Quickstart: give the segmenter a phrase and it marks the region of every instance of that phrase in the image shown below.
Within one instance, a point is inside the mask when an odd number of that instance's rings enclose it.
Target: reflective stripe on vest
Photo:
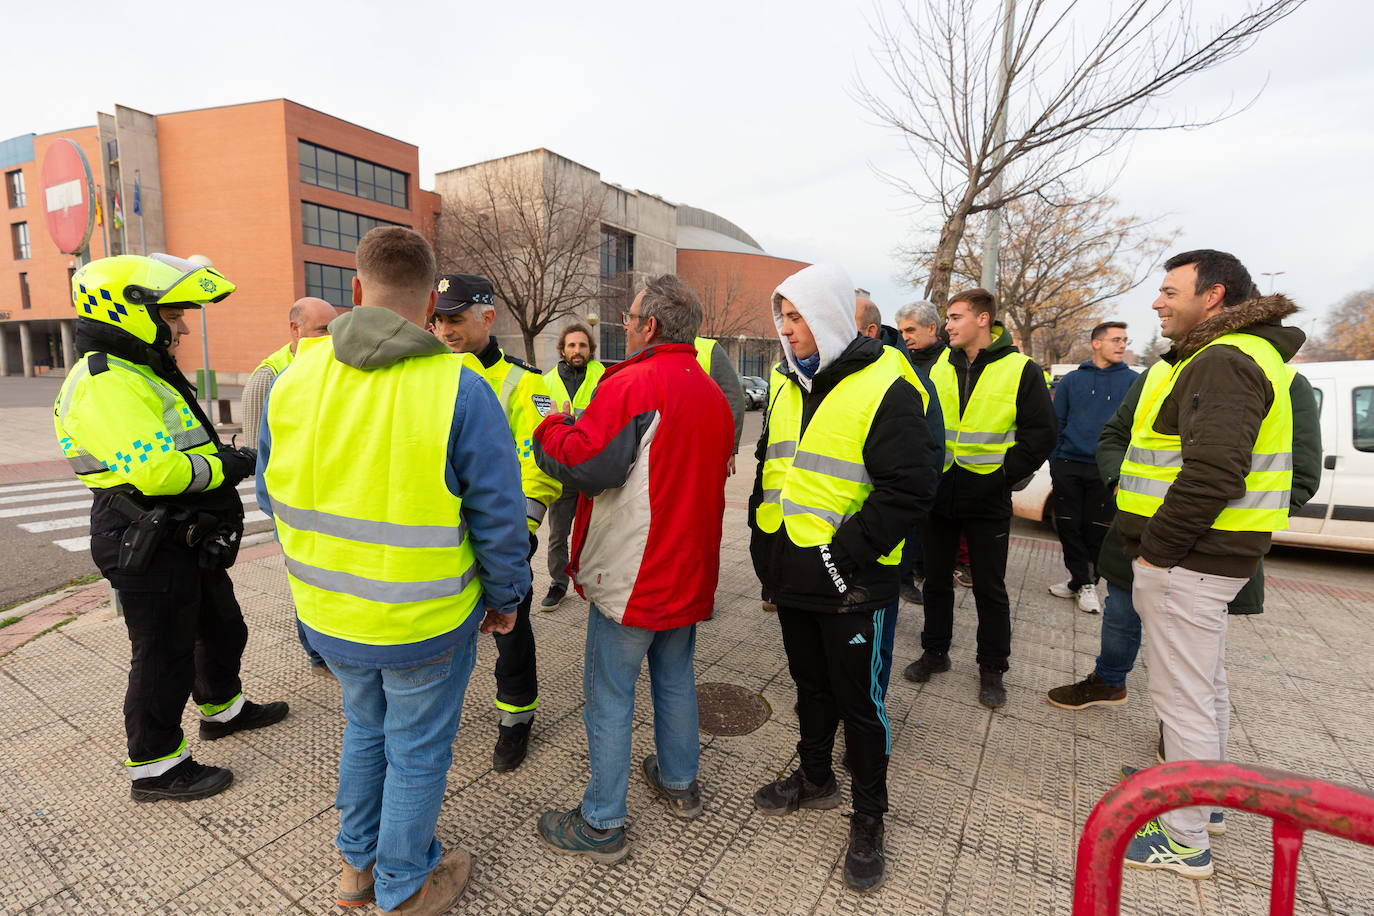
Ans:
[[[275,351],[267,357],[258,365],[257,369],[268,368],[272,370],[274,376],[279,374],[291,363],[295,356],[289,343],[288,344]]]
[[[802,394],[798,385],[774,367],[769,390],[774,393],[767,418],[767,441],[762,472],[763,499],[754,518],[761,531],[773,533],[785,526],[788,539],[801,548],[829,544],[837,528],[859,511],[874,485],[863,463],[863,447],[878,408],[891,385],[903,380],[927,397],[908,360],[893,348],[885,348],[879,359],[844,378],[824,397],[801,435]],[[894,566],[901,560],[902,542],[878,562]]]
[[[1222,335],[1173,367],[1161,361],[1151,367],[1141,391],[1139,404],[1133,422],[1131,440],[1122,466],[1116,505],[1122,511],[1151,518],[1158,510],[1183,466],[1181,438],[1156,431],[1155,424],[1164,404],[1185,367],[1202,352],[1214,345],[1233,346],[1256,362],[1270,383],[1274,400],[1260,427],[1245,480],[1246,494],[1228,502],[1212,524],[1212,529],[1231,531],[1275,531],[1287,528],[1292,476],[1292,406],[1288,391],[1292,373],[1273,346],[1254,334],[1236,333]]]
[[[957,373],[950,360],[951,349],[943,350],[930,372],[946,423],[944,468],[947,472],[956,463],[974,473],[991,474],[1003,465],[1006,453],[1014,446],[1017,416],[1017,395],[1024,366],[1031,361],[1026,355],[1014,352],[988,363],[980,372],[966,406],[962,410]]]
[[[594,390],[605,370],[604,365],[593,359],[586,364],[586,374],[576,393],[572,395],[569,394],[556,366],[544,375],[545,382],[553,402],[554,410],[561,412],[565,402],[571,404],[573,418],[580,417],[589,404]]]
[[[423,641],[454,630],[475,610],[481,593],[474,553],[461,513],[462,501],[450,492],[445,481],[446,457],[462,363],[457,355],[445,354],[405,359],[387,367],[362,372],[334,359],[332,339],[321,337],[321,343],[298,351],[292,371],[276,380],[267,411],[273,446],[264,477],[299,618],[309,627],[331,637],[369,645],[392,645]],[[292,411],[288,404],[313,403],[310,412]],[[404,491],[377,482],[404,482]],[[362,448],[340,448],[338,443],[356,443]],[[384,405],[393,411],[368,409],[368,405]]]

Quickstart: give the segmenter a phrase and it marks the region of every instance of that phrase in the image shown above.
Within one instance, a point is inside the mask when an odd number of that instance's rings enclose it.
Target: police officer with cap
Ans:
[[[189,331],[182,313],[226,298],[236,286],[211,268],[163,254],[102,258],[80,268],[72,278],[80,359],[71,369],[55,403],[55,433],[78,478],[95,493],[91,513],[91,554],[101,572],[118,591],[132,647],[131,667],[124,707],[131,795],[135,801],[201,799],[223,791],[233,780],[229,769],[201,765],[192,759],[180,725],[186,700],[193,696],[200,712],[200,740],[213,740],[280,721],[289,711],[284,701],[259,705],[244,698],[238,671],[248,633],[226,569],[234,563],[242,533],[244,512],[236,484],[255,473],[255,451],[223,445],[172,355],[177,339]]]
[[[486,277],[449,273],[438,278],[433,333],[456,353],[472,355],[481,366],[476,367],[494,390],[510,427],[520,466],[532,557],[537,545],[536,532],[549,507],[561,494],[561,484],[541,471],[532,458],[532,431],[554,408],[543,377],[536,368],[503,352],[490,332],[495,318],[494,289]],[[494,636],[498,650],[496,669],[499,734],[493,756],[493,768],[500,773],[517,768],[526,757],[529,734],[538,703],[535,642],[530,621],[531,597],[528,593],[518,608],[517,622],[511,633]]]

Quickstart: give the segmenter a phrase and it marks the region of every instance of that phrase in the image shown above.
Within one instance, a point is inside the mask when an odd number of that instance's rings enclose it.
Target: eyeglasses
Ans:
[[[632,320],[637,322],[642,316],[631,311],[622,311],[621,316],[622,325],[627,328],[630,326]]]

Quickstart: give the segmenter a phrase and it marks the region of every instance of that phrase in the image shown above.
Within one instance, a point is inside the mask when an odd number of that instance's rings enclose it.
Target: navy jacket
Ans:
[[[1058,440],[1050,460],[1063,459],[1095,464],[1097,442],[1105,425],[1117,410],[1137,376],[1136,372],[1122,362],[1100,370],[1090,359],[1061,379],[1054,391],[1054,407],[1058,422]]]

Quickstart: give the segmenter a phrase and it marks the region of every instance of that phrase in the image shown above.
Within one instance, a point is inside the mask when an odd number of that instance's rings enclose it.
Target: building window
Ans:
[[[305,262],[306,296],[322,298],[336,307],[347,308],[353,307],[352,294],[352,280],[356,273],[355,269]]]
[[[626,336],[624,328],[618,322],[613,326],[604,322],[600,326],[600,339],[598,357],[601,361],[616,361],[623,360],[626,356]]]
[[[1374,452],[1374,387],[1361,386],[1354,388],[1352,394],[1353,444],[1356,449],[1362,452]]]
[[[13,249],[13,256],[15,260],[29,259],[31,255],[30,239],[28,227],[26,222],[19,222],[11,225]]]
[[[31,309],[31,302],[30,287],[27,273],[21,272],[19,276],[21,307],[23,309]]]
[[[26,199],[24,177],[22,170],[14,170],[6,173],[6,189],[9,208],[22,207],[26,205]]]
[[[302,202],[303,242],[307,244],[351,252],[355,251],[362,236],[376,226],[394,226],[399,224],[307,202]]]
[[[621,285],[627,282],[623,277],[634,269],[634,235],[604,226],[601,231],[600,264],[600,276],[602,285]]]
[[[306,183],[404,209],[408,208],[408,177],[406,173],[299,140],[300,180]]]

